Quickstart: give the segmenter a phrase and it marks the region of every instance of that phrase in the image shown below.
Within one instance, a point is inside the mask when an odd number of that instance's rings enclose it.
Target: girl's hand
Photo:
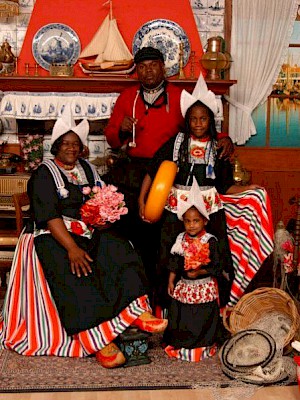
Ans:
[[[174,289],[174,284],[173,282],[169,282],[168,285],[168,295],[171,296],[173,295]]]
[[[150,223],[151,225],[152,221],[147,220],[144,215],[145,209],[145,203],[143,201],[139,200],[139,214],[140,218],[144,221],[142,222]]]
[[[244,186],[245,190],[252,190],[259,189],[263,189],[263,187],[257,184],[252,184]]]
[[[201,275],[202,275],[202,272],[200,268],[195,270],[190,270],[187,272],[187,276],[190,278],[196,278]]]
[[[89,273],[92,273],[92,270],[90,264],[93,260],[92,259],[86,251],[77,246],[75,247],[76,246],[72,247],[68,252],[68,256],[72,273],[77,275],[77,277],[81,277],[81,275],[88,276]]]
[[[144,219],[145,203],[144,202],[139,200],[138,204],[139,208],[139,214],[140,218],[144,220]]]
[[[230,160],[233,154],[234,150],[234,146],[232,141],[230,137],[228,137],[230,136],[219,139],[217,142],[217,147],[218,151],[220,149],[221,151],[219,157],[219,158],[223,158],[225,160]]]
[[[249,190],[261,189],[265,188],[257,184],[251,184],[249,185],[242,186],[238,185],[233,185],[227,190],[226,194],[237,194],[245,192]]]

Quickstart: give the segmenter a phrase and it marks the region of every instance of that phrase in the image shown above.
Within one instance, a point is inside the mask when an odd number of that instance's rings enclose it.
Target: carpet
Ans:
[[[243,393],[251,389],[252,385],[230,379],[222,373],[219,361],[217,356],[198,363],[190,363],[174,359],[169,359],[160,346],[159,336],[152,336],[149,340],[149,349],[148,354],[152,363],[138,366],[125,367],[109,370],[102,368],[97,362],[95,357],[81,358],[70,358],[48,357],[44,356],[36,357],[21,356],[11,351],[5,350],[0,350],[0,392],[46,392],[89,391],[161,389],[191,389],[213,387],[217,388],[232,387],[244,388]]]

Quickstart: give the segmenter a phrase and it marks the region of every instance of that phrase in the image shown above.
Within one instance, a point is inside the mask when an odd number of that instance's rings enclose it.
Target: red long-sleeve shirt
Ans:
[[[120,140],[119,134],[121,125],[125,116],[129,116],[137,118],[135,137],[136,147],[127,147],[127,154],[132,157],[151,158],[160,147],[172,137],[182,130],[184,123],[180,108],[180,97],[182,89],[169,82],[166,87],[168,101],[159,108],[151,107],[147,109],[142,97],[137,93],[141,86],[138,84],[123,91],[118,98],[108,124],[105,131],[106,138],[109,145],[113,148],[120,148],[123,144]],[[218,135],[218,139],[228,135],[222,133]],[[161,104],[161,98],[154,103]]]
[[[151,107],[147,110],[145,104],[139,94],[136,100],[137,92],[141,85],[136,85],[125,90],[121,93],[117,100],[105,132],[106,137],[109,144],[112,148],[118,148],[122,146],[119,136],[121,124],[125,116],[133,116],[133,106],[136,98],[135,110],[135,117],[138,121],[136,125],[136,132],[135,136],[136,148],[127,148],[127,152],[130,156],[134,157],[151,158],[158,149],[169,139],[180,131],[184,122],[180,110],[180,99],[181,89],[169,82],[166,87],[168,104],[164,104],[158,108]],[[160,97],[158,103],[162,102]]]

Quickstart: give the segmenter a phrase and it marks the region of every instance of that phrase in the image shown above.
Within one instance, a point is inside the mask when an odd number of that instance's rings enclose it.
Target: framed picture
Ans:
[[[293,29],[288,50],[284,60],[276,82],[273,86],[273,91],[265,103],[261,105],[253,112],[252,116],[257,130],[257,134],[251,137],[246,146],[249,147],[279,147],[290,148],[299,147],[300,99],[300,8],[299,6],[297,17],[294,24]]]

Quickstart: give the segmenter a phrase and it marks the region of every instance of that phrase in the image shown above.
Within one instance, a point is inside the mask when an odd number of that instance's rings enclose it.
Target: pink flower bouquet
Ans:
[[[92,189],[89,187],[84,187],[82,191],[84,195],[89,195],[90,199],[85,202],[81,207],[80,212],[82,221],[88,226],[92,226],[94,227],[106,225],[108,223],[113,223],[120,219],[121,215],[124,215],[128,213],[128,209],[125,207],[124,196],[122,193],[118,192],[116,187],[112,185],[106,185],[101,188],[95,185]]]

